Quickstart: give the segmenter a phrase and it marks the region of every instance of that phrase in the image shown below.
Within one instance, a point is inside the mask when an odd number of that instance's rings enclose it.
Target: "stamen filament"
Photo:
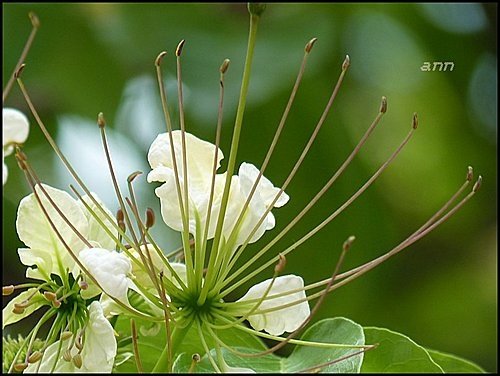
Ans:
[[[226,271],[219,280],[221,282],[212,290],[219,291],[226,284],[224,280],[244,250],[259,227],[267,216],[290,183],[303,162],[319,132],[334,102],[348,68],[349,64],[345,63],[349,61],[347,56],[342,66],[342,70],[328,102],[315,128],[308,141],[299,158],[292,169],[289,175],[276,195],[272,202],[268,207],[245,241],[238,250],[227,267],[221,268]],[[357,152],[355,148],[355,150],[341,168],[337,172],[336,176],[333,177],[328,184],[328,188],[324,188],[321,192],[326,191],[329,187],[343,171],[342,167],[345,168]],[[364,143],[363,139],[366,139],[381,119],[381,112],[377,117],[358,145],[360,147]],[[291,228],[300,218],[300,216],[305,214],[308,210],[304,209],[297,217],[297,218],[286,227]],[[270,243],[269,248],[283,236],[287,233],[284,230]],[[244,267],[240,268],[236,273],[244,270],[251,263],[247,262]],[[320,193],[318,199],[324,193]],[[314,205],[314,203],[309,205]]]
[[[32,25],[32,29],[17,63],[16,64],[13,72],[10,76],[5,88],[4,87],[2,98],[2,102],[4,103],[12,87],[14,81],[16,77],[16,72],[18,72],[21,65],[25,60],[30,49],[33,41],[40,25],[39,19],[35,13],[31,12],[30,11],[29,15]]]
[[[172,125],[167,103],[167,97],[162,76],[161,63],[163,58],[167,53],[164,51],[159,54],[155,61],[155,63],[157,74],[157,79],[159,86],[162,106],[167,127],[167,131],[169,138],[171,155],[175,180],[177,196],[179,201],[179,206],[183,225],[182,240],[184,247],[184,254],[187,273],[188,286],[193,286],[194,278],[193,268],[194,268],[189,245],[189,228],[188,219],[189,213],[185,213],[185,207],[183,200],[179,177],[178,169],[174,147],[172,132]],[[187,195],[184,199],[188,200]]]
[[[212,245],[207,272],[206,279],[197,302],[200,305],[204,304],[210,288],[210,283],[214,275],[218,270],[213,267],[218,256],[222,233],[224,218],[226,212],[232,176],[234,172],[239,141],[243,120],[246,103],[254,51],[257,31],[260,18],[258,15],[250,14],[250,26],[245,63],[243,73],[242,82],[233,133],[224,189],[221,201],[221,206],[218,217],[214,240]]]
[[[303,76],[308,58],[313,46],[317,39],[313,37],[306,45],[304,54],[299,71],[288,101],[275,133],[273,139],[262,164],[257,177],[237,219],[229,237],[231,243],[231,239],[237,236],[237,231],[248,207],[254,195],[258,185],[265,171],[277,144],[287,119],[292,106]],[[232,256],[232,249],[229,249],[224,256],[223,266],[215,267],[219,270],[224,270]],[[248,240],[252,237],[254,232],[257,230],[258,226],[256,226],[255,229],[248,238]],[[270,205],[270,209],[274,206]]]
[[[274,239],[239,269],[223,282],[222,287],[227,285],[263,255],[295,225],[316,203],[342,173],[363,145],[374,129],[380,120],[381,116],[386,112],[380,111],[374,121],[368,129],[365,134],[351,154],[328,182],[315,196],[306,206]],[[408,135],[401,144],[391,156],[367,182],[348,200],[331,215],[302,238],[282,252],[283,256],[290,252],[311,237],[325,226],[339,214],[348,206],[360,195],[365,191],[368,187],[383,171],[397,155],[408,141],[413,133],[413,127]],[[240,281],[235,285],[248,278],[248,276],[258,274],[256,273],[251,273]],[[235,288],[233,284],[227,291],[231,291]],[[273,262],[277,262],[277,257],[273,257]],[[268,262],[262,269],[269,267]],[[385,103],[385,98],[384,96],[381,103]]]

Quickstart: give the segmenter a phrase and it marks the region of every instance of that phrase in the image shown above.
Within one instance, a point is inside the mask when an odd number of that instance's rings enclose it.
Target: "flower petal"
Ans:
[[[110,249],[114,248],[116,244],[112,237],[109,235],[103,227],[86,208],[84,204],[78,199],[78,203],[85,214],[88,221],[88,236],[87,240],[97,242],[101,248]],[[114,234],[116,232],[115,228],[94,203],[87,194],[82,197],[84,202],[88,204],[90,208],[110,231]],[[96,194],[91,192],[95,200],[99,203],[101,208],[113,219],[113,215]]]
[[[216,146],[208,142],[204,141],[189,133],[185,132],[186,159],[188,175],[188,179],[196,183],[211,181],[213,162]],[[170,137],[168,133],[161,133],[153,142],[148,153],[148,160],[153,170],[159,167],[167,167],[173,169],[173,162],[171,156],[171,150]],[[177,167],[180,176],[184,176],[183,170],[182,143],[182,131],[176,130],[172,132],[173,144]],[[217,168],[219,168],[223,155],[222,151],[218,149]]]
[[[124,255],[115,251],[99,248],[88,248],[80,251],[79,258],[88,271],[97,281],[102,288],[104,293],[109,295],[117,299],[128,305],[127,292],[129,287],[130,281],[127,275],[131,273],[132,269],[131,261]]]
[[[63,359],[63,355],[64,351],[59,351],[59,348],[61,340],[56,341],[45,350],[43,357],[40,362],[29,364],[23,373],[50,373],[56,360],[57,362],[53,372],[58,373],[111,373],[117,350],[117,345],[113,328],[106,318],[104,317],[102,308],[99,302],[93,301],[88,308],[89,314],[89,320],[85,330],[85,336],[83,348],[81,353],[82,361],[82,368],[77,368],[73,362],[68,362]],[[71,350],[71,356],[77,355],[78,350],[74,345]],[[64,342],[68,341],[67,338]]]
[[[250,325],[257,330],[264,330],[270,334],[275,335],[280,335],[285,332],[293,332],[306,320],[310,313],[309,305],[305,299],[304,282],[302,278],[294,275],[278,276],[266,297],[298,289],[299,291],[275,298],[270,299],[266,298],[257,309],[261,311],[290,304],[296,302],[296,304],[269,312],[252,314],[248,318]],[[261,298],[273,279],[268,279],[250,288],[248,292],[238,301],[242,302],[248,300]],[[244,311],[240,313],[244,316]]]
[[[28,136],[29,132],[29,123],[27,117],[21,112],[15,109],[11,108],[3,108],[3,122],[2,129],[3,147],[10,143],[21,143],[25,142]],[[6,155],[8,155],[11,151],[10,149]]]
[[[28,247],[45,252],[52,258],[52,268],[46,272],[60,275],[68,267],[71,271],[75,263],[71,255],[60,240],[50,224],[41,208],[35,195],[31,194],[21,200],[18,210],[16,222],[16,226],[19,237]],[[43,184],[43,187],[53,201],[76,230],[85,237],[88,232],[88,222],[78,203],[66,192]],[[39,185],[36,185],[36,191],[46,212],[66,243],[76,255],[85,245],[52,205],[43,192]]]

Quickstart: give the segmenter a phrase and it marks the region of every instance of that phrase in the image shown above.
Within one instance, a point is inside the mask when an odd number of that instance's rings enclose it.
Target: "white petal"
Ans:
[[[47,251],[34,248],[19,248],[18,253],[20,260],[23,265],[32,266],[26,270],[26,277],[35,279],[44,280],[50,280],[50,275],[53,268],[53,258],[51,254]],[[32,267],[36,265],[36,268]]]
[[[286,275],[277,277],[267,297],[293,290],[300,289],[300,291],[271,299],[266,298],[259,307],[258,310],[264,310],[285,305],[296,301],[295,305],[265,313],[255,314],[248,317],[251,326],[257,330],[264,330],[270,334],[275,335],[280,335],[285,332],[292,332],[298,328],[306,319],[310,313],[310,309],[307,301],[298,302],[306,298],[303,279],[294,275]],[[270,284],[272,279],[268,279],[250,288],[248,292],[238,301],[242,301],[261,298]],[[245,313],[241,312],[242,316]]]
[[[111,373],[115,356],[117,351],[117,345],[113,328],[107,319],[104,317],[103,310],[99,302],[95,301],[89,305],[89,320],[85,332],[85,340],[82,352],[82,368],[84,372]]]
[[[185,135],[186,157],[188,176],[188,180],[195,182],[205,182],[211,179],[213,169],[213,161],[215,153],[215,145],[200,139],[191,134],[186,132]],[[170,140],[170,137],[168,133],[159,134],[153,142],[148,153],[148,160],[152,169],[159,167],[167,167],[173,169],[173,165]],[[184,176],[183,169],[182,138],[182,133],[178,130],[172,131],[172,136],[177,167],[180,176]],[[217,168],[220,166],[220,162],[223,158],[222,150],[218,149]]]
[[[88,271],[97,281],[102,288],[103,292],[117,299],[128,305],[127,293],[130,281],[127,275],[131,273],[132,269],[131,261],[124,255],[120,253],[100,248],[88,248],[80,251],[79,258]]]
[[[117,351],[117,346],[113,328],[106,318],[104,317],[102,308],[99,302],[96,301],[91,303],[88,308],[89,312],[89,320],[85,330],[85,334],[84,345],[81,353],[82,361],[82,366],[79,370],[72,362],[68,362],[63,359],[63,351],[59,352],[60,340],[55,342],[48,347],[44,352],[43,358],[40,362],[29,364],[23,373],[47,373],[51,371],[55,361],[58,361],[53,371],[56,373],[111,373],[115,356]],[[71,351],[73,357],[78,351],[74,345]],[[70,339],[66,339],[62,346],[65,347]]]
[[[3,142],[3,146],[10,143],[21,143],[25,142],[28,136],[29,132],[29,123],[27,117],[21,112],[15,109],[9,108],[3,108],[3,121],[2,130]]]
[[[242,187],[247,198],[259,174],[259,170],[252,164],[243,162],[240,166],[238,174],[240,176]],[[265,176],[261,176],[256,191],[263,202],[268,206],[272,203],[279,192],[281,190],[273,186],[273,185]],[[289,196],[283,191],[273,207],[280,207],[286,204],[289,200]]]
[[[261,219],[268,208],[274,200],[280,189],[276,187],[266,178],[262,175],[256,188],[239,226],[237,235],[236,246],[243,244],[253,231],[249,243],[253,243],[262,237],[266,230],[274,229],[275,223],[275,217],[270,211],[261,222]],[[247,163],[242,163],[240,167],[238,176],[233,176],[227,212],[225,220],[224,236],[229,237],[248,197],[259,174],[259,170],[254,165]],[[290,198],[283,192],[280,197],[274,205],[274,207],[283,206]],[[261,223],[254,232],[254,228],[260,221]]]
[[[97,242],[101,248],[110,249],[115,248],[115,242],[111,236],[106,231],[103,227],[86,208],[84,204],[78,199],[78,203],[88,219],[88,235],[87,240]],[[88,204],[91,209],[103,223],[114,235],[116,232],[115,228],[102,212],[86,194],[81,198]],[[95,193],[91,193],[102,209],[112,218],[114,218],[113,214],[109,210]]]
[[[46,272],[60,274],[64,271],[61,271],[59,265],[64,269],[68,268],[72,270],[74,265],[74,261],[71,255],[56,234],[39,205],[37,198],[33,193],[21,200],[18,210],[16,222],[16,226],[19,237],[28,247],[45,252],[52,257],[52,269]],[[47,185],[42,185],[50,198],[79,233],[86,237],[88,232],[88,222],[83,212],[77,202],[69,194],[65,192]],[[59,214],[46,197],[41,188],[37,185],[36,190],[44,208],[55,227],[71,250],[76,254],[85,247],[84,243]]]

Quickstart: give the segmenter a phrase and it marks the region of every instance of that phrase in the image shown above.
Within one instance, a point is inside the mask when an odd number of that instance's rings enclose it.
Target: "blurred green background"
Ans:
[[[287,206],[275,211],[277,226],[246,253],[256,252],[296,215],[345,159],[377,113],[381,96],[388,96],[388,113],[361,153],[320,202],[273,251],[274,255],[296,240],[341,205],[380,166],[408,132],[414,110],[419,114],[420,126],[412,141],[388,170],[366,192],[339,217],[288,257],[287,273],[302,274],[307,284],[330,276],[344,240],[353,233],[358,238],[345,263],[344,270],[370,260],[397,245],[430,217],[462,184],[469,164],[485,178],[480,193],[462,210],[433,233],[374,270],[330,295],[315,319],[345,315],[363,325],[382,326],[403,333],[424,346],[471,359],[492,373],[497,370],[497,161],[497,33],[496,4],[295,4],[269,4],[261,20],[238,162],[247,161],[260,165],[283,111],[301,61],[304,46],[313,36],[318,38],[281,141],[265,175],[277,186],[282,185],[320,116],[338,76],[345,54],[350,54],[351,66],[330,116],[302,167],[287,192],[292,198]],[[217,114],[219,67],[224,58],[232,59],[226,79],[226,99],[222,149],[227,158],[246,47],[248,24],[246,4],[3,4],[3,86],[15,66],[31,28],[27,13],[34,10],[42,24],[26,62],[23,79],[44,122],[89,186],[115,211],[117,207],[102,159],[102,149],[95,119],[101,110],[107,118],[113,158],[121,180],[137,169],[147,172],[146,152],[154,137],[164,130],[153,63],[159,51],[169,51],[163,66],[173,113],[177,113],[174,51],[181,38],[187,41],[182,55],[187,129],[201,138],[213,140]],[[3,190],[3,285],[24,281],[24,271],[15,250],[22,245],[15,231],[15,215],[19,200],[30,192],[12,157],[8,157],[9,179]],[[71,180],[43,138],[16,85],[3,105],[20,109],[29,115],[32,126],[25,150],[39,175],[49,184],[65,189]],[[159,207],[152,188],[142,176],[136,183],[141,206]],[[158,222],[154,232],[166,249],[173,249],[180,243],[177,235]],[[421,72],[424,62],[453,61],[453,72]],[[236,291],[233,298],[241,296],[250,284]],[[252,283],[271,277],[270,270]]]

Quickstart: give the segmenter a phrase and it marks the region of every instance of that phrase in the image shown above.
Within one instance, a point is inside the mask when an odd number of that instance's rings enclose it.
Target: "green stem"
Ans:
[[[201,305],[205,302],[211,281],[217,273],[214,269],[215,260],[218,252],[221,239],[224,220],[224,216],[226,211],[232,177],[235,167],[236,159],[243,119],[246,103],[249,84],[251,71],[251,67],[253,58],[259,19],[259,16],[251,14],[250,19],[250,27],[246,58],[244,68],[242,82],[233,135],[227,170],[225,185],[221,202],[221,208],[218,217],[216,231],[210,257],[206,280],[197,303]]]
[[[171,373],[173,364],[169,364],[168,359],[169,348],[167,343],[160,356],[157,362],[152,371],[152,373],[156,373],[165,372]],[[171,347],[172,345],[172,354],[175,354],[175,350],[179,345],[182,341],[189,330],[194,320],[192,320],[184,327],[176,326],[173,331],[172,334]]]

